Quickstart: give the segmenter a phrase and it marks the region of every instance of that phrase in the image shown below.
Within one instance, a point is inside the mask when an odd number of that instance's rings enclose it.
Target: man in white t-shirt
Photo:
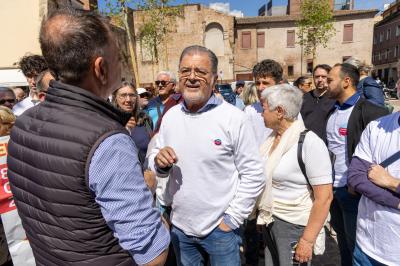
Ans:
[[[327,94],[329,98],[336,100],[335,108],[328,119],[327,126],[327,135],[328,149],[335,154],[336,158],[334,165],[335,176],[334,183],[334,197],[331,207],[331,219],[330,223],[337,234],[338,243],[341,256],[341,265],[346,266],[352,264],[352,255],[354,250],[356,225],[359,196],[353,191],[349,191],[347,185],[348,167],[356,146],[363,131],[369,122],[387,114],[386,109],[373,104],[364,99],[360,93],[358,93],[356,87],[359,81],[359,74],[357,68],[349,64],[336,64],[328,74],[328,87]]]
[[[257,87],[258,98],[261,99],[261,95],[264,90],[269,87],[279,84],[282,80],[283,74],[283,70],[280,64],[275,61],[270,59],[266,59],[256,64],[253,69],[253,74],[255,81],[256,89]],[[264,126],[264,121],[262,115],[263,109],[259,100],[258,102],[246,107],[244,111],[250,120],[255,132],[256,140],[259,146],[265,141],[267,137],[272,131],[272,130]]]
[[[25,76],[28,82],[29,86],[29,96],[20,102],[15,105],[12,110],[15,115],[18,116],[22,115],[23,112],[34,106],[40,102],[38,94],[36,89],[36,79],[39,74],[44,71],[48,69],[47,64],[43,56],[39,55],[27,55],[23,56],[19,62],[19,66],[21,70]]]
[[[359,205],[358,213],[356,239],[356,246],[354,252],[353,265],[357,266],[372,265],[400,265],[400,160],[396,159],[385,168],[377,164],[381,163],[400,150],[400,113],[398,112],[392,115],[383,117],[370,123],[362,134],[360,141],[357,147],[351,164],[349,168],[349,185],[362,195]]]
[[[263,189],[265,181],[260,157],[252,128],[245,114],[234,106],[216,97],[212,92],[217,80],[218,59],[213,52],[203,46],[189,46],[182,53],[179,65],[179,88],[182,92],[184,101],[170,109],[164,116],[156,139],[156,143],[149,156],[149,165],[161,178],[169,175],[168,190],[172,198],[172,206],[171,219],[172,225],[171,238],[179,265],[204,265],[205,259],[203,255],[209,254],[211,266],[218,265],[240,266],[240,246],[239,227],[253,210],[256,199]]]

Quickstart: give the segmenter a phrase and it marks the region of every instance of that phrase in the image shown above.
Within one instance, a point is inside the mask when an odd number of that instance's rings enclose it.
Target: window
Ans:
[[[400,36],[400,25],[397,25],[396,30],[396,36]]]
[[[288,30],[287,33],[287,47],[295,47],[295,31],[293,30]]]
[[[388,48],[386,51],[386,59],[389,59],[390,55],[390,51]]]
[[[382,31],[380,34],[380,36],[379,41],[382,42],[383,42],[383,35],[384,35]]]
[[[386,40],[390,40],[391,30],[389,29],[388,28],[387,33]]]
[[[288,76],[293,76],[294,74],[294,66],[293,65],[289,65],[288,68]]]
[[[263,32],[258,32],[257,35],[257,47],[260,48],[264,48],[265,46],[265,33]]]
[[[381,59],[381,55],[378,51],[377,56],[377,60],[380,61]]]
[[[377,42],[377,36],[374,36],[373,39],[373,44],[375,45]]]
[[[310,73],[310,75],[313,71],[313,60],[308,60],[307,63],[307,73]]]
[[[346,24],[344,25],[343,36],[343,42],[352,42],[353,40],[353,24]]]
[[[242,48],[245,49],[250,49],[251,47],[251,32],[247,31],[246,32],[242,32]]]

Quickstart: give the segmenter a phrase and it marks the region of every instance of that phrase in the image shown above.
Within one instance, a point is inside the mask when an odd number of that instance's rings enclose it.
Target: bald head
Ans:
[[[105,47],[110,43],[110,30],[107,23],[100,15],[91,12],[79,10],[62,9],[53,13],[43,20],[40,32],[40,42],[42,53],[46,60],[50,69],[61,82],[72,84],[77,84],[81,82],[89,70],[91,63],[95,57],[103,55]]]

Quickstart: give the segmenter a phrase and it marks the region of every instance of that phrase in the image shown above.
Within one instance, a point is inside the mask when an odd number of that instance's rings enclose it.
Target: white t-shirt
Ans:
[[[18,116],[22,115],[25,111],[35,106],[35,105],[32,101],[32,100],[31,96],[29,96],[23,100],[15,105],[12,110],[15,115]]]
[[[381,205],[363,196],[362,196],[359,204],[357,226],[356,240],[362,251],[374,259],[384,264],[400,266],[400,210]],[[364,131],[356,149],[354,155],[369,162],[376,163],[380,163],[395,153],[400,149],[400,126],[399,124],[400,112],[396,113],[371,122]],[[400,179],[400,160],[397,160],[385,169],[393,176]]]
[[[180,105],[175,106],[168,111],[164,117],[157,137],[155,146],[150,153],[149,160],[150,169],[156,170],[154,166],[154,157],[162,147],[169,146],[174,150],[177,156],[177,163],[172,167],[167,188],[172,198],[172,209],[171,220],[174,225],[182,230],[185,234],[200,237],[206,236],[219,224],[224,214],[230,215],[235,225],[240,225],[249,215],[254,207],[256,199],[264,188],[265,180],[261,158],[251,125],[244,113],[234,106],[225,102],[206,112],[197,114],[185,113]]]
[[[334,187],[343,187],[347,185],[347,177],[348,173],[349,159],[347,155],[347,130],[349,118],[354,107],[354,106],[344,110],[336,109],[329,118],[327,124],[327,135],[328,147],[330,151],[334,153],[336,157],[334,165],[335,173]]]
[[[246,106],[244,110],[253,128],[258,146],[262,146],[261,145],[267,138],[272,132],[272,130],[271,129],[266,127],[264,123],[264,120],[262,116],[262,112],[260,112],[262,108],[260,103],[258,102],[254,104],[258,105],[258,108],[261,109],[257,111],[252,105]]]
[[[282,157],[279,163],[276,167],[273,174],[273,185],[272,187],[273,197],[285,201],[292,201],[297,199],[306,193],[307,193],[309,187],[307,181],[300,168],[297,157],[297,151],[298,145],[296,142]],[[329,154],[325,144],[314,132],[309,131],[306,135],[303,145],[302,153],[303,161],[305,165],[306,172],[311,185],[332,184],[332,169]]]

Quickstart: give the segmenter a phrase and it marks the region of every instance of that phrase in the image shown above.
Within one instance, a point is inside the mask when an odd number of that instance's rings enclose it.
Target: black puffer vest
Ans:
[[[122,266],[135,265],[130,255],[122,249],[104,219],[99,206],[95,201],[94,194],[88,189],[88,170],[92,155],[98,146],[106,137],[118,133],[128,134],[124,127],[131,115],[120,111],[98,97],[83,89],[52,81],[45,101],[27,111],[18,118],[12,131],[9,145],[8,174],[17,208],[38,265],[111,265],[118,265]]]

